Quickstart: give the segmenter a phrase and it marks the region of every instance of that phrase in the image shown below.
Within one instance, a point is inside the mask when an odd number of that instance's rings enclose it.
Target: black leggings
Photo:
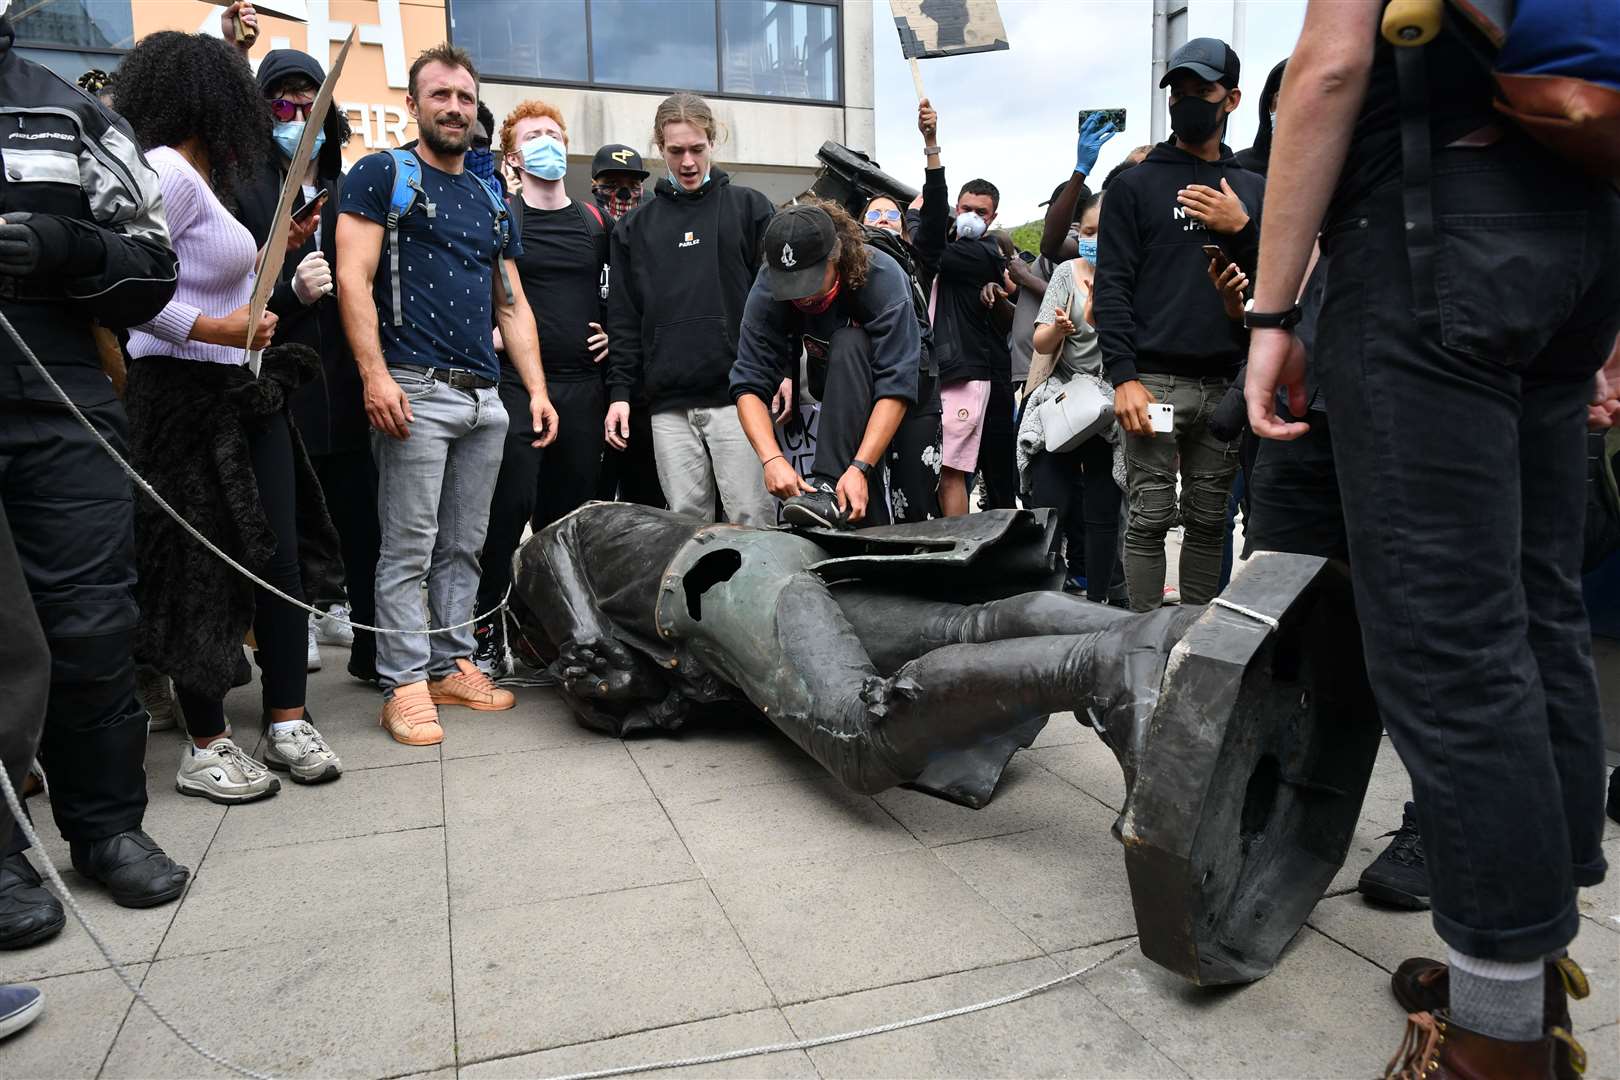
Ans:
[[[294,462],[290,433],[285,415],[278,413],[266,418],[263,427],[248,426],[248,448],[261,504],[276,539],[276,550],[268,564],[258,569],[261,578],[301,601],[303,596],[298,556]],[[264,710],[301,708],[305,703],[307,671],[307,613],[259,589],[255,595],[254,635],[257,646],[256,658],[261,670],[262,699]],[[223,734],[227,725],[222,701],[197,694],[176,683],[176,695],[184,713],[187,729],[194,740]]]
[[[1118,552],[1119,510],[1123,494],[1112,476],[1113,446],[1105,439],[1096,435],[1068,453],[1041,452],[1030,463],[1032,490],[1028,505],[1055,508],[1065,531],[1071,575],[1078,567],[1083,552],[1088,600],[1106,602]]]

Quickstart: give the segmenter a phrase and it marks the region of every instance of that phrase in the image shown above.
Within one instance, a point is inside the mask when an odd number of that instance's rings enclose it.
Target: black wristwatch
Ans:
[[[850,467],[855,469],[864,477],[868,477],[870,471],[873,466],[856,458],[852,458]]]
[[[1260,312],[1254,310],[1254,300],[1250,299],[1244,305],[1244,325],[1246,329],[1275,329],[1290,330],[1301,321],[1302,311],[1297,304],[1285,311],[1276,313]]]

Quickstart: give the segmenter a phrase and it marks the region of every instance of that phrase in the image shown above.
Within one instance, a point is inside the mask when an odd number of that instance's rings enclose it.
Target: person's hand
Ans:
[[[556,440],[559,429],[559,423],[557,411],[543,390],[530,395],[530,408],[533,430],[538,437],[530,443],[533,448],[542,448],[548,446]]]
[[[630,405],[626,402],[614,402],[609,407],[604,422],[604,439],[613,449],[626,450],[630,436]]]
[[[925,146],[937,146],[937,112],[932,106],[929,100],[925,98],[918,102],[918,129],[925,142]]]
[[[245,0],[236,0],[223,11],[220,18],[221,35],[225,42],[238,49],[245,57],[258,37],[259,31],[257,15],[253,5]]]
[[[767,489],[772,495],[785,500],[803,493],[813,493],[816,489],[803,478],[784,456],[779,455],[764,465],[764,479]]]
[[[1223,176],[1220,191],[1206,185],[1196,184],[1183,189],[1178,193],[1177,200],[1187,211],[1190,216],[1201,222],[1212,231],[1224,234],[1234,234],[1240,231],[1249,223],[1250,219],[1245,206]]]
[[[305,306],[311,305],[333,290],[333,277],[331,269],[323,253],[317,250],[307,255],[298,265],[293,276],[292,286],[295,296]]]
[[[785,423],[788,418],[792,405],[792,379],[784,378],[771,399],[770,411],[774,423],[778,425]]]
[[[999,300],[1005,299],[1007,295],[1002,283],[994,282],[988,282],[981,288],[980,297],[982,304],[987,308],[994,307]]]
[[[840,506],[845,512],[849,522],[854,523],[863,520],[865,516],[869,497],[867,478],[852,465],[841,476],[836,486],[836,492]]]
[[[384,370],[380,373],[364,378],[363,394],[365,409],[371,425],[386,436],[400,440],[409,439],[409,425],[415,420],[408,397],[391,374]]]
[[[199,316],[193,325],[190,334],[192,340],[235,348],[246,348],[252,350],[262,350],[271,343],[278,319],[275,313],[267,309],[262,314],[251,342],[247,340],[250,305],[245,304],[224,317]]]
[[[1245,381],[1245,393],[1250,427],[1258,437],[1288,441],[1297,438],[1309,431],[1309,424],[1297,421],[1285,422],[1277,415],[1276,396],[1278,388],[1287,389],[1289,410],[1296,416],[1306,415],[1308,404],[1304,383],[1306,360],[1303,346],[1291,331],[1270,328],[1251,330],[1248,366]]]
[[[19,278],[32,276],[40,271],[43,251],[39,236],[27,222],[33,216],[29,212],[13,212],[0,219],[0,275]]]
[[[1074,172],[1089,176],[1096,164],[1102,146],[1117,133],[1112,123],[1103,113],[1093,112],[1081,125],[1078,137]]]
[[[1154,435],[1148,406],[1156,400],[1150,391],[1138,380],[1131,380],[1115,386],[1114,415],[1126,433],[1149,437]]]
[[[287,252],[295,252],[304,246],[315,234],[319,227],[322,209],[328,196],[323,192],[316,201],[316,208],[301,216],[292,215],[289,226],[286,247]]]
[[[601,325],[595,322],[588,322],[588,326],[593,332],[587,339],[587,348],[591,352],[592,362],[598,364],[602,363],[608,355],[609,341],[608,336]]]
[[[1593,397],[1589,409],[1589,428],[1593,430],[1605,430],[1620,424],[1620,340],[1617,340],[1609,358],[1595,376]]]
[[[1052,325],[1057,329],[1064,338],[1073,335],[1076,331],[1076,327],[1069,315],[1066,306],[1055,308]]]
[[[1250,283],[1246,275],[1236,263],[1228,263],[1223,266],[1219,260],[1211,259],[1207,269],[1208,276],[1219,292],[1228,318],[1240,323],[1244,316],[1245,291]]]

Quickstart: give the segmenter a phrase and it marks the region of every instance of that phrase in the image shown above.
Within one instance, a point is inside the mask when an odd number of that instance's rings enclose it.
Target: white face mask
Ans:
[[[987,224],[978,214],[972,211],[963,211],[956,216],[955,223],[957,238],[970,239],[976,239],[983,236],[987,230]]]

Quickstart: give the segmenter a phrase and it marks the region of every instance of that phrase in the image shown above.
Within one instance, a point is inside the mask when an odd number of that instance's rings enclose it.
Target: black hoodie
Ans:
[[[1223,144],[1219,161],[1207,162],[1167,142],[1157,145],[1140,165],[1118,175],[1104,197],[1099,225],[1094,310],[1106,373],[1114,385],[1137,379],[1140,373],[1231,378],[1247,349],[1246,331],[1226,315],[1220,295],[1210,281],[1201,245],[1218,244],[1253,277],[1265,180],[1239,166]],[[1238,235],[1218,235],[1187,214],[1176,198],[1181,189],[1199,183],[1218,189],[1223,176],[1243,202],[1251,221]]]
[[[696,407],[723,407],[731,404],[730,381],[745,303],[759,266],[763,233],[775,209],[763,193],[730,183],[729,175],[716,168],[697,191],[680,190],[666,177],[657,181],[654,198],[623,217],[612,236],[608,328],[611,344],[607,382],[611,402],[629,402],[642,393],[654,412]]]

